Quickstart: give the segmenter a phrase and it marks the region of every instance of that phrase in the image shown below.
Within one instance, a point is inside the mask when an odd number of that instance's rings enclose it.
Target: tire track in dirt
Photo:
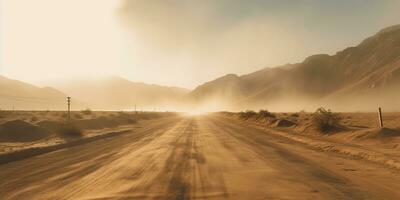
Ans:
[[[397,190],[388,190],[388,185],[396,188],[394,184],[384,184],[393,176],[366,171],[340,172],[342,166],[334,167],[325,163],[329,158],[335,164],[343,162],[343,158],[330,157],[324,152],[315,152],[314,157],[304,156],[307,152],[313,151],[287,139],[268,134],[268,130],[261,130],[234,123],[226,119],[210,116],[198,116],[172,119],[150,124],[134,133],[120,136],[62,150],[23,160],[0,165],[0,179],[5,181],[0,182],[0,195],[2,199],[89,199],[93,200],[136,199],[175,199],[179,200],[194,199],[389,199],[395,199]],[[370,174],[389,176],[381,179],[382,187],[376,189],[376,184],[362,183],[362,179],[357,179],[357,184],[344,173],[359,173],[360,177]],[[357,166],[363,166],[357,161],[348,161]],[[354,178],[358,174],[350,176]]]
[[[318,164],[299,155],[291,152],[277,145],[281,142],[287,142],[280,139],[282,138],[275,138],[258,130],[232,124],[220,119],[214,118],[208,122],[213,123],[212,126],[226,137],[230,136],[236,139],[237,142],[247,145],[246,149],[250,149],[254,152],[258,154],[260,159],[262,159],[270,165],[275,165],[274,168],[285,170],[287,174],[293,177],[298,177],[299,180],[304,180],[304,184],[306,184],[311,188],[315,188],[315,190],[323,193],[334,199],[367,199],[367,192],[359,190],[356,186],[352,185],[349,180],[319,166]],[[317,184],[308,184],[310,183],[319,183]]]
[[[116,175],[115,168],[105,169],[111,164],[116,162],[121,159],[121,156],[131,149],[137,149],[149,143],[165,132],[163,129],[177,123],[178,119],[173,119],[169,120],[164,120],[153,125],[142,129],[136,133],[128,134],[113,138],[96,141],[95,142],[58,151],[32,158],[6,164],[1,166],[0,178],[7,181],[0,182],[0,195],[3,197],[9,197],[9,199],[31,199],[35,195],[39,196],[43,199],[53,199],[57,196],[57,192],[66,192],[61,196],[65,199],[74,199],[74,197],[92,188],[96,188],[97,182],[111,179]],[[85,181],[85,177],[92,177],[92,178]],[[18,175],[10,177],[10,174]]]

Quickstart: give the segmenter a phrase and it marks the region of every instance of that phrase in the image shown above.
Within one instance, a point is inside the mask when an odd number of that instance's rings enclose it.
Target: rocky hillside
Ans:
[[[400,25],[384,29],[355,47],[347,48],[333,55],[322,54],[310,56],[300,63],[286,65],[274,68],[267,68],[244,76],[228,75],[202,85],[187,95],[187,99],[195,100],[201,104],[218,99],[224,101],[231,108],[247,108],[252,107],[257,108],[283,102],[287,102],[293,105],[298,100],[302,100],[315,103],[311,107],[329,105],[340,108],[344,108],[358,101],[362,101],[356,109],[364,110],[370,106],[383,105],[392,109],[400,109],[390,104],[390,100],[400,97],[396,92],[400,87]],[[346,106],[339,104],[346,102]],[[297,106],[300,110],[302,106]]]

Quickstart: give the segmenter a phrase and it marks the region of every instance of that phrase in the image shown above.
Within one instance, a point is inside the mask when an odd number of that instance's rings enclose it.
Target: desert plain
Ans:
[[[399,130],[400,113],[383,113],[384,127],[380,129],[377,113],[333,113],[338,119],[337,128],[321,131],[315,121],[316,113],[299,112],[295,113],[271,113],[267,111],[234,113],[228,112],[196,114],[172,113],[101,112],[97,111],[73,111],[71,122],[66,122],[65,111],[2,111],[0,134],[0,193],[1,199],[397,199],[400,195],[400,134]],[[13,130],[12,138],[8,133]]]

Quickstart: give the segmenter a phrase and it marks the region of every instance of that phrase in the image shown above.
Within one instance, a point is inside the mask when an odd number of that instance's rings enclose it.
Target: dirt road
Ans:
[[[314,199],[400,199],[400,177],[399,173],[365,161],[351,159],[332,153],[320,152],[268,132],[273,130],[263,130],[239,124],[235,121],[211,115],[209,116],[183,117],[170,119],[161,119],[155,123],[141,127],[127,134],[61,150],[18,161],[0,165],[0,199],[139,199]]]

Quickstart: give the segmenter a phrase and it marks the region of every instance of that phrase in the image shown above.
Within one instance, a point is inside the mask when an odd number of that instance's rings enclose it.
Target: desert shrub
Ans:
[[[60,126],[58,131],[61,135],[63,137],[68,137],[66,138],[73,137],[82,137],[83,135],[83,133],[81,129],[74,125],[70,123],[65,123]]]
[[[331,112],[331,110],[326,110],[325,108],[321,107],[322,108],[318,108],[312,117],[312,122],[316,127],[319,131],[324,132],[330,132],[335,130],[339,128],[340,126],[340,121],[341,119],[339,115],[335,113]]]
[[[32,119],[29,121],[34,122],[38,121],[38,117],[34,116],[30,118]]]
[[[66,117],[68,116],[66,112],[64,112],[60,114],[60,117],[64,118],[68,118]]]
[[[258,114],[254,111],[250,110],[246,110],[245,112],[241,112],[239,113],[239,117],[243,119],[249,119],[249,118],[257,115]]]
[[[294,117],[299,117],[301,115],[298,113],[293,113],[289,116]]]
[[[260,110],[258,113],[260,117],[267,118],[275,118],[276,116],[276,115],[272,113],[267,110]]]
[[[77,113],[74,115],[75,120],[76,119],[82,119],[83,117],[81,114]]]
[[[7,117],[8,113],[7,111],[1,110],[0,111],[0,118],[4,118]]]
[[[91,115],[92,113],[93,112],[89,109],[84,109],[86,110],[82,110],[81,113],[85,115]]]
[[[295,125],[296,125],[296,123],[292,121],[285,119],[280,119],[275,121],[275,126],[278,127],[291,127]]]

